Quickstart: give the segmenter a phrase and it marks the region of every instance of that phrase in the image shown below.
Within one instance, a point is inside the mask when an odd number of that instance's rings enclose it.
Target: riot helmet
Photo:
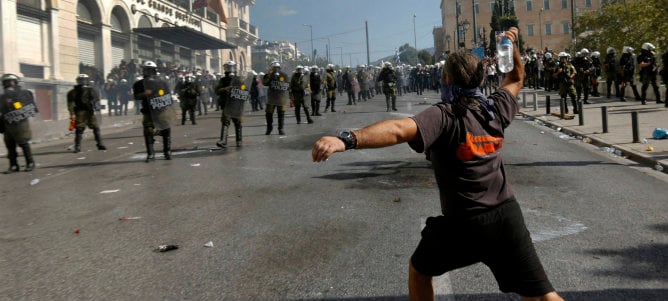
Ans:
[[[643,43],[641,47],[643,51],[644,50],[653,53],[656,48],[653,44],[646,42],[647,43]]]
[[[608,55],[609,54],[613,54],[613,56],[616,52],[615,48],[613,47],[608,47],[606,51]]]
[[[598,58],[600,57],[600,53],[599,51],[595,51],[591,53],[591,57],[594,58]]]
[[[552,59],[552,53],[548,52],[547,51],[544,55],[545,58],[548,59]]]
[[[272,65],[270,65],[273,71],[276,72],[280,71],[281,67],[280,63],[277,61],[275,61],[270,64]]]
[[[121,79],[121,81],[120,82],[124,84],[128,82],[127,81],[126,79]]]
[[[142,73],[145,79],[146,78],[147,78],[158,75],[156,62],[151,61],[147,61],[143,64],[142,69]]]
[[[237,71],[237,64],[233,61],[228,61],[224,66],[225,72],[228,73],[236,73]]]
[[[586,48],[584,48],[580,50],[580,52],[581,56],[585,57],[589,56],[590,53],[588,49]]]
[[[334,71],[334,65],[332,64],[328,64],[326,69],[330,71]]]
[[[89,85],[89,76],[86,74],[79,74],[76,79],[77,84],[80,85],[85,86]]]
[[[6,74],[4,75],[3,75],[1,80],[2,82],[3,88],[6,89],[13,87],[18,86],[19,78],[17,75],[13,74]]]
[[[185,77],[185,82],[188,83],[193,83],[195,81],[195,77],[192,75],[190,74]]]
[[[385,68],[390,68],[390,69],[392,68],[392,64],[389,62],[385,62],[383,66]]]
[[[634,48],[629,46],[624,46],[623,48],[623,52],[629,54],[633,54],[634,50]]]

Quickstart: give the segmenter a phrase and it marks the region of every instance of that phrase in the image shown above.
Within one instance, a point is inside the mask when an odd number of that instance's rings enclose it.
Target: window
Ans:
[[[592,7],[592,1],[590,0],[585,0],[585,6],[589,8]]]
[[[549,10],[550,8],[550,0],[543,0],[543,7],[545,10]]]
[[[562,30],[564,34],[569,34],[570,32],[570,27],[568,22],[563,22],[562,25]]]
[[[475,10],[475,14],[479,14],[480,13],[479,4],[477,3],[475,3],[474,10]]]
[[[527,28],[528,36],[534,36],[534,26],[533,24],[529,24],[528,26],[527,24]]]
[[[526,10],[528,11],[532,11],[532,1],[530,0],[528,1],[526,1]]]
[[[491,2],[490,5],[490,11],[493,12],[497,10],[496,5],[496,3],[495,2]]]
[[[563,9],[567,9],[568,7],[568,0],[561,0],[561,8]]]
[[[552,27],[551,25],[553,24],[545,24],[545,34],[548,35],[552,35]]]

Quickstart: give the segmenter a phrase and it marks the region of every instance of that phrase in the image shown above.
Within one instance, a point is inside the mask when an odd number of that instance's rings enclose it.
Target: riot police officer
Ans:
[[[242,143],[242,117],[244,110],[244,104],[250,100],[250,94],[248,89],[241,78],[237,74],[237,67],[235,61],[229,61],[224,65],[225,71],[225,77],[221,79],[216,88],[217,93],[222,104],[221,124],[222,123],[220,140],[215,144],[222,148],[227,148],[227,138],[230,125],[233,121],[235,128],[236,147],[240,147]]]
[[[198,102],[198,98],[200,95],[200,91],[199,87],[195,81],[195,77],[191,75],[187,75],[184,82],[177,84],[176,89],[177,94],[179,95],[180,105],[182,113],[181,124],[185,126],[186,115],[188,112],[192,125],[196,125],[195,112]]]
[[[634,83],[635,71],[635,62],[633,58],[634,56],[633,52],[634,48],[628,46],[624,46],[622,56],[620,57],[621,87],[620,95],[621,97],[620,101],[625,101],[625,90],[627,85],[631,86],[634,96],[636,100],[641,100],[641,98]]]
[[[322,90],[321,88],[322,84],[321,74],[320,73],[317,65],[313,65],[311,68],[311,72],[309,78],[309,83],[311,91],[311,105],[313,112],[313,116],[321,116],[320,111],[320,106]]]
[[[607,98],[611,98],[611,88],[614,84],[615,97],[620,97],[619,82],[620,84],[619,69],[618,63],[615,56],[617,51],[612,47],[608,47],[606,51],[607,52],[606,57],[604,61],[604,70],[606,74]]]
[[[591,79],[591,95],[597,97],[601,96],[599,95],[598,88],[599,84],[598,79],[600,77],[601,73],[601,66],[600,53],[599,51],[595,51],[591,53],[591,60],[593,67],[593,75]]]
[[[297,124],[301,124],[301,109],[303,108],[306,119],[309,124],[313,123],[309,113],[309,108],[310,104],[306,103],[305,99],[307,92],[310,96],[309,84],[309,78],[303,74],[304,66],[298,65],[295,70],[290,81],[290,92],[294,101],[295,113]]]
[[[335,104],[337,88],[337,77],[334,71],[334,64],[328,64],[326,70],[326,76],[325,80],[324,87],[326,91],[326,106],[324,112],[327,112],[331,105],[331,112],[335,112]]]
[[[576,67],[577,73],[576,78],[576,82],[577,100],[581,100],[581,95],[584,94],[583,104],[589,104],[588,99],[591,87],[591,83],[594,72],[594,67],[591,59],[589,49],[584,48],[579,52],[580,56],[573,65]]]
[[[545,87],[545,91],[550,91],[555,89],[555,85],[554,74],[556,67],[556,62],[551,52],[546,52],[543,57],[544,63],[543,61],[544,69]]]
[[[129,82],[125,79],[121,79],[121,80],[118,86],[118,97],[120,105],[120,114],[123,115],[127,115],[128,111],[128,106],[130,99],[131,92],[131,88],[128,83]]]
[[[278,117],[278,131],[280,135],[285,135],[284,130],[283,132],[285,111],[287,111],[289,83],[287,74],[281,71],[280,63],[275,61],[271,63],[271,68],[263,78],[263,84],[268,87],[267,93],[266,118],[267,125],[266,134],[267,135],[271,134],[273,127],[273,113],[276,109]]]
[[[173,115],[172,106],[173,102],[168,84],[157,75],[157,66],[155,62],[151,61],[146,61],[142,67],[143,79],[134,83],[133,88],[134,98],[142,101],[142,107],[141,112],[143,116],[142,118],[143,132],[147,153],[146,163],[155,160],[154,143],[155,141],[154,136],[159,135],[163,137],[163,153],[166,160],[171,160],[171,125],[170,120]]]
[[[647,89],[651,83],[655,96],[656,103],[663,103],[660,96],[659,88],[657,83],[658,63],[655,57],[655,46],[650,43],[644,43],[641,47],[641,54],[636,58],[640,68],[639,74],[642,85],[641,88],[641,100],[643,105],[646,104],[646,99]]]
[[[663,67],[661,72],[662,78],[664,85],[668,86],[668,50],[667,50],[663,53],[662,57]],[[664,106],[668,108],[668,91],[666,91],[665,95]]]
[[[385,95],[386,101],[386,111],[389,112],[390,110],[397,111],[396,106],[397,86],[396,88],[396,76],[394,71],[390,62],[385,62],[383,67],[378,78],[382,83],[382,88]]]
[[[9,168],[5,173],[19,172],[20,168],[17,160],[18,154],[16,147],[18,146],[22,149],[26,162],[25,171],[32,171],[35,167],[35,163],[32,154],[29,142],[31,138],[31,130],[28,118],[34,116],[38,111],[31,91],[23,89],[18,83],[20,78],[13,74],[4,74],[1,79],[4,92],[0,97],[0,134],[3,134],[4,143],[8,151],[8,157],[10,164]]]
[[[89,86],[90,81],[88,75],[84,74],[79,74],[76,79],[77,85],[67,93],[67,104],[71,119],[75,121],[75,138],[74,153],[81,153],[81,145],[82,137],[86,127],[90,128],[93,132],[97,145],[98,150],[106,150],[106,147],[103,145],[97,118],[96,113],[99,109],[100,98],[96,90]]]
[[[569,60],[570,56],[567,52],[560,52],[559,57],[560,61],[555,72],[555,77],[557,77],[560,83],[560,87],[559,92],[561,100],[564,103],[565,111],[563,112],[568,113],[567,96],[570,96],[573,108],[573,114],[579,114],[578,105],[576,98],[575,79],[577,72],[575,68]]]
[[[202,110],[204,111],[204,115],[208,115],[208,107],[211,100],[209,90],[210,80],[200,72],[197,72],[195,79],[195,84],[197,87],[199,95],[197,101],[197,107],[198,115],[202,115]]]
[[[353,85],[353,80],[354,74],[353,76],[351,69],[350,71],[350,66],[346,66],[343,73],[342,77],[344,89],[346,90],[348,97],[348,101],[347,105],[356,105],[357,100]]]
[[[109,116],[112,116],[112,113],[117,116],[119,115],[118,96],[118,90],[116,82],[113,78],[109,78],[105,84],[104,91],[107,97],[107,101],[108,111]]]

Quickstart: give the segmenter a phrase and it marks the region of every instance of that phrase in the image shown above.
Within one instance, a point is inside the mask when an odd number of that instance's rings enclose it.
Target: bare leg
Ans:
[[[564,299],[559,296],[556,292],[551,292],[543,296],[535,297],[526,297],[522,296],[522,300],[527,301],[564,301]]]
[[[435,300],[433,285],[431,276],[427,276],[420,273],[414,268],[411,262],[409,262],[409,294],[410,300],[415,301],[426,301]]]

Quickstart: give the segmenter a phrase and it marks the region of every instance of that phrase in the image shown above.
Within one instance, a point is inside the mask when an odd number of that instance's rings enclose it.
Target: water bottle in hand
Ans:
[[[497,64],[500,71],[504,73],[510,72],[514,68],[513,59],[513,45],[511,41],[507,38],[504,32],[501,32],[497,37],[497,43],[496,47],[497,55]]]

